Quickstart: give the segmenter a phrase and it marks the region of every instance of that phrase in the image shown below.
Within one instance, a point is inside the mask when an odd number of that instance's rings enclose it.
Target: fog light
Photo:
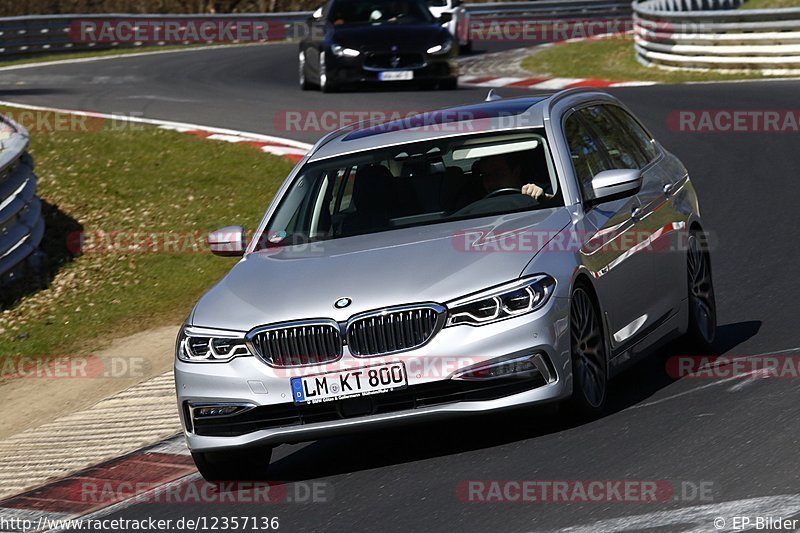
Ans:
[[[548,384],[556,380],[547,365],[541,353],[531,355],[502,358],[495,359],[466,368],[454,375],[452,379],[467,380],[486,380],[511,377],[520,378],[529,378],[540,374]]]
[[[239,407],[231,406],[226,407],[210,407],[198,408],[195,412],[196,417],[223,416],[231,414],[237,411]]]
[[[236,414],[252,409],[254,406],[247,404],[220,404],[216,405],[191,406],[192,418],[195,419],[230,416]]]

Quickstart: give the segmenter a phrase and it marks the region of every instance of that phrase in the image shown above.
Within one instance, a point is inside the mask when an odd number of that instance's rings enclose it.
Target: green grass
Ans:
[[[202,251],[183,253],[85,253],[71,259],[65,253],[67,238],[81,227],[85,234],[94,236],[99,232],[155,232],[174,234],[197,234],[183,241],[188,249],[193,242],[202,242],[207,231],[235,222],[253,230],[272,196],[293,165],[282,158],[264,154],[249,146],[207,140],[142,125],[123,132],[100,126],[98,130],[32,134],[30,150],[40,179],[38,193],[45,202],[47,230],[45,246],[50,257],[63,263],[52,265],[46,289],[29,292],[9,303],[0,315],[0,355],[69,355],[86,353],[103,347],[109,340],[149,328],[183,321],[196,299],[233,265],[233,261]]]
[[[543,49],[525,58],[522,64],[525,69],[537,74],[548,74],[555,77],[568,77],[597,79],[615,81],[651,81],[669,83],[747,79],[754,79],[764,77],[757,73],[739,73],[723,74],[710,72],[668,71],[642,66],[636,60],[631,36],[610,38],[561,44]]]
[[[800,0],[747,0],[740,7],[740,9],[761,9],[784,8],[796,8],[800,7]]]

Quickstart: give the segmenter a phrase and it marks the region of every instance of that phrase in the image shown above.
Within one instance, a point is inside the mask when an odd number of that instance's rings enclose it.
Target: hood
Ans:
[[[432,46],[443,43],[449,39],[450,32],[437,23],[429,23],[427,24],[405,24],[357,25],[336,28],[331,31],[330,38],[331,42],[362,51],[390,51],[395,45],[398,52],[426,50]]]
[[[263,324],[310,318],[328,318],[343,322],[356,313],[391,306],[423,302],[443,303],[468,294],[518,278],[533,257],[547,241],[569,223],[570,217],[565,207],[538,211],[425,226],[345,238],[248,254],[199,301],[190,320],[192,325],[244,331]],[[478,235],[494,235],[520,231],[535,231],[540,235],[549,235],[548,239],[525,239],[521,250],[485,243],[476,249],[473,245]],[[334,308],[334,302],[343,297],[351,298],[352,304],[343,310]]]

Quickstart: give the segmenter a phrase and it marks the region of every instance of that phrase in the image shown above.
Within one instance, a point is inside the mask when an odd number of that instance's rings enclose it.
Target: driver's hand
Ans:
[[[522,186],[521,191],[522,194],[530,196],[537,200],[545,196],[544,190],[540,187],[535,184],[530,183]]]

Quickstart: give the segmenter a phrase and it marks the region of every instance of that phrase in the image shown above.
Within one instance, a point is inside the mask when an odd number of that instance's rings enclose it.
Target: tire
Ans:
[[[717,312],[711,270],[710,258],[705,235],[700,231],[692,230],[689,235],[687,245],[687,267],[689,314],[689,321],[687,333],[687,339],[692,349],[699,348],[703,351],[710,352],[716,336]]]
[[[299,53],[299,83],[300,89],[304,91],[309,90],[311,86],[307,79],[306,65],[305,58],[305,51],[301,50]]]
[[[453,77],[455,78],[450,78],[444,81],[440,82],[439,87],[443,90],[456,90],[458,87],[458,77]]]
[[[266,479],[273,448],[266,448],[250,448],[238,450],[230,450],[215,452],[191,452],[192,457],[198,470],[205,480],[210,482],[227,481],[252,481]]]
[[[467,55],[472,54],[473,50],[473,41],[471,40],[464,45],[461,45],[459,51],[460,55]]]
[[[319,58],[319,87],[321,92],[325,93],[329,93],[336,92],[337,88],[328,78],[326,66],[325,61],[325,52],[321,51]]]
[[[584,416],[595,416],[603,410],[607,398],[608,370],[607,346],[600,314],[596,301],[589,289],[579,284],[573,289],[570,308],[570,340],[572,365],[573,391],[569,406],[578,414]]]

